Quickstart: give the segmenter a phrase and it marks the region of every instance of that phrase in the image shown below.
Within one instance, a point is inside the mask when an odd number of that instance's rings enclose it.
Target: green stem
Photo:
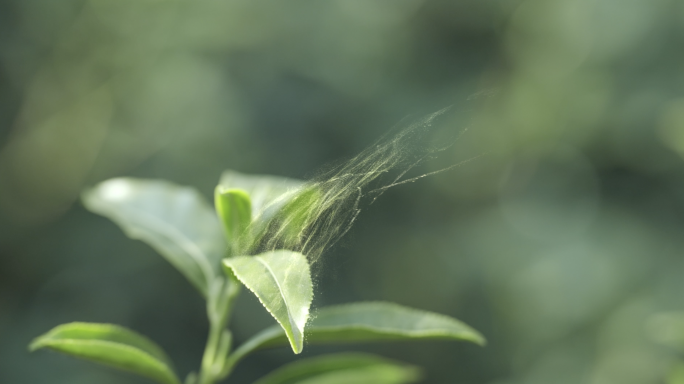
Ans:
[[[215,380],[212,367],[214,366],[219,339],[221,329],[213,323],[210,323],[210,330],[202,361],[198,384],[214,384]]]
[[[240,283],[232,276],[225,279],[220,279],[213,288],[210,293],[207,301],[208,305],[208,315],[210,328],[207,342],[203,356],[197,384],[213,384],[226,377],[221,373],[224,371],[223,367],[230,349],[231,335],[226,329],[232,308],[235,300],[240,291]]]

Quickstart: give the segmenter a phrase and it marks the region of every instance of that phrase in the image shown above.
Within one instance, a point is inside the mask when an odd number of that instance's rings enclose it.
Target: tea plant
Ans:
[[[483,345],[485,339],[475,330],[455,319],[386,302],[364,302],[320,308],[310,314],[313,291],[310,264],[347,231],[359,212],[359,200],[368,193],[377,197],[387,186],[364,193],[362,188],[403,161],[398,146],[413,139],[409,129],[385,144],[376,146],[317,181],[308,183],[274,176],[252,176],[226,170],[215,190],[214,210],[194,188],[179,186],[165,181],[118,178],[103,182],[83,194],[83,203],[90,210],[114,221],[132,238],[146,242],[182,273],[205,299],[209,324],[209,336],[199,369],[186,377],[185,384],[212,384],[226,379],[243,357],[260,349],[289,345],[295,354],[301,353],[305,343],[336,343],[428,339],[461,340]],[[29,350],[46,348],[134,373],[164,384],[181,383],[170,359],[160,347],[144,336],[118,325],[75,322],[58,326],[33,341]],[[414,368],[368,354],[343,353],[296,361],[258,380],[258,384],[293,384],[358,383],[389,384],[414,382],[418,376]],[[235,301],[243,286],[252,292],[278,324],[264,330],[234,349],[228,325]],[[390,185],[401,183],[396,178]]]

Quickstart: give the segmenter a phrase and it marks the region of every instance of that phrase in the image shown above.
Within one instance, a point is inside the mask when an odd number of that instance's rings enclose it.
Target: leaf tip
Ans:
[[[28,346],[28,351],[31,352],[50,346],[50,338],[54,333],[57,330],[61,329],[64,325],[62,325],[54,328],[49,331],[38,336],[34,338]]]
[[[29,352],[33,352],[44,347],[45,346],[41,336],[36,338],[28,345],[28,350]]]
[[[485,337],[478,333],[475,333],[475,334],[471,339],[472,342],[482,347],[484,347],[487,345],[487,341]]]

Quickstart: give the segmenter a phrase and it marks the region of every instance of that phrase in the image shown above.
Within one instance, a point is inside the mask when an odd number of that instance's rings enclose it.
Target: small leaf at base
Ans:
[[[170,360],[160,347],[145,337],[123,327],[110,324],[78,323],[69,323],[54,328],[50,331],[34,340],[28,348],[32,351],[43,348],[47,348],[80,358],[141,375],[163,384],[176,384],[180,383],[172,369]]]

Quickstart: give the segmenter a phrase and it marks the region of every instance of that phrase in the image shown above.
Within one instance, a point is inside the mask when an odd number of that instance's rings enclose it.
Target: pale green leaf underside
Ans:
[[[206,297],[209,284],[218,273],[220,262],[225,253],[227,247],[221,226],[214,211],[200,194],[193,188],[183,187],[164,181],[134,179],[130,178],[118,178],[108,180],[85,192],[82,197],[84,205],[91,211],[107,217],[119,225],[129,237],[142,240],[151,246],[173,265]]]
[[[415,382],[418,377],[418,372],[416,368],[399,364],[390,360],[367,354],[357,353],[345,353],[329,355],[297,361],[282,367],[254,383],[255,384],[359,384],[399,384]]]
[[[393,303],[379,302],[364,302],[322,308],[312,313],[312,320],[306,325],[306,341],[312,343],[339,343],[393,340],[437,339],[472,342],[481,345],[485,343],[484,337],[477,331],[458,320],[439,314],[404,307]],[[269,327],[255,336],[236,350],[230,359],[237,361],[254,350],[285,345],[287,340],[282,330],[277,327]]]
[[[308,261],[305,256],[300,253],[286,250],[280,250],[265,253],[255,256],[243,256],[224,259],[224,265],[231,270],[240,281],[258,297],[262,304],[280,324],[284,332],[283,337],[288,340],[295,353],[301,353],[303,346],[303,332],[309,317],[309,310],[313,296],[313,289]]]
[[[229,189],[236,188],[244,190],[249,194],[252,204],[252,211],[253,215],[256,220],[266,221],[272,217],[294,194],[294,193],[304,185],[304,181],[282,177],[266,175],[248,175],[227,169],[222,175],[219,184],[219,188],[224,189]]]
[[[33,351],[42,348],[47,348],[76,357],[106,365],[143,376],[164,384],[178,384],[179,382],[171,367],[170,360],[159,346],[143,336],[125,328],[109,324],[77,323],[70,323],[56,327],[47,333],[35,339],[29,347]]]

